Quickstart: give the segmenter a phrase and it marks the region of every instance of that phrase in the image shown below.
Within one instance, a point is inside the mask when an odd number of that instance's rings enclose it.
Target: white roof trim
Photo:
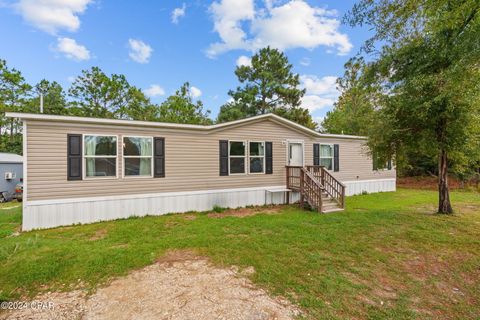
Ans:
[[[6,153],[0,152],[0,163],[23,163],[23,157],[20,155],[15,154],[11,153]]]
[[[66,116],[39,114],[8,112],[4,116],[12,118],[18,118],[24,120],[38,120],[60,122],[73,122],[80,123],[103,124],[146,127],[164,128],[185,129],[207,131],[241,124],[266,118],[270,118],[289,126],[305,132],[313,136],[329,138],[352,139],[359,139],[363,140],[367,137],[361,136],[329,134],[320,133],[279,116],[271,113],[260,115],[238,120],[212,125],[204,125],[182,124],[144,121],[95,118],[70,116]]]

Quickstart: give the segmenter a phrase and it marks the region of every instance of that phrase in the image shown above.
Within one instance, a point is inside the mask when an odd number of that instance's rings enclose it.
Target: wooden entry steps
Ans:
[[[286,184],[287,188],[300,193],[300,203],[303,207],[306,203],[313,209],[322,213],[332,212],[344,210],[345,206],[345,185],[332,176],[323,166],[308,166],[304,167],[298,166],[286,166]]]

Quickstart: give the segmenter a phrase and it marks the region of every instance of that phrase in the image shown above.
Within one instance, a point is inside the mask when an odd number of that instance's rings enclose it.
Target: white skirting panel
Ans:
[[[125,218],[133,216],[158,215],[170,213],[179,213],[191,211],[205,211],[210,210],[215,206],[230,208],[243,207],[253,205],[278,204],[285,203],[285,197],[283,193],[274,193],[266,196],[266,189],[279,188],[284,188],[284,186],[265,187],[219,190],[212,190],[155,194],[121,196],[49,200],[29,201],[25,203],[23,214],[23,230],[28,230],[87,223]],[[291,194],[290,202],[298,201],[298,194]]]
[[[283,186],[270,186],[264,187],[220,190],[211,190],[154,194],[84,198],[52,200],[24,201],[22,230],[26,231],[34,229],[50,228],[75,224],[83,224],[132,217],[132,216],[161,215],[169,213],[179,213],[193,211],[209,211],[215,206],[230,208],[234,208],[254,205],[281,204],[286,202],[284,192],[269,193],[265,190],[286,188]],[[356,194],[392,191],[396,191],[396,178],[391,179],[385,179],[344,182],[347,196]],[[290,193],[290,203],[298,202],[300,197],[298,193]]]
[[[387,192],[396,190],[396,181],[395,177],[390,179],[365,180],[353,181],[346,181],[342,182],[346,185],[346,196],[359,195],[357,194],[368,193]]]

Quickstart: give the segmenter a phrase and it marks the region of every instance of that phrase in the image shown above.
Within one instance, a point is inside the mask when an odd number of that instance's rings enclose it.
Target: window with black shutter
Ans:
[[[68,134],[67,137],[67,180],[82,180],[82,134]]]
[[[320,165],[320,145],[318,144],[313,144],[313,165],[317,166]]]
[[[165,138],[158,137],[154,137],[154,177],[157,178],[165,177]]]
[[[372,167],[373,171],[379,170],[378,169],[377,158],[377,154],[374,150],[372,153]]]
[[[392,158],[386,161],[382,160],[381,156],[376,152],[374,152],[376,151],[372,152],[372,159],[373,169],[374,171],[385,170],[392,170],[393,166]]]
[[[220,176],[251,174],[273,174],[273,151],[272,142],[256,141],[245,141],[219,140],[219,172]]]
[[[229,174],[229,159],[228,157],[229,153],[228,140],[220,140],[219,143],[219,161],[220,173],[219,171],[220,176],[228,176]]]
[[[340,168],[339,165],[339,146],[338,144],[334,144],[334,172],[338,172]]]
[[[273,146],[272,142],[265,142],[265,174],[272,174],[273,172]]]

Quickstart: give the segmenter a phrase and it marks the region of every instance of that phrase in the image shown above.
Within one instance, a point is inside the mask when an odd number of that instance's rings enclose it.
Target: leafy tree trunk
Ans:
[[[447,153],[443,148],[439,155],[439,202],[438,213],[450,214],[454,212],[451,205],[449,194],[448,179],[448,158]]]

